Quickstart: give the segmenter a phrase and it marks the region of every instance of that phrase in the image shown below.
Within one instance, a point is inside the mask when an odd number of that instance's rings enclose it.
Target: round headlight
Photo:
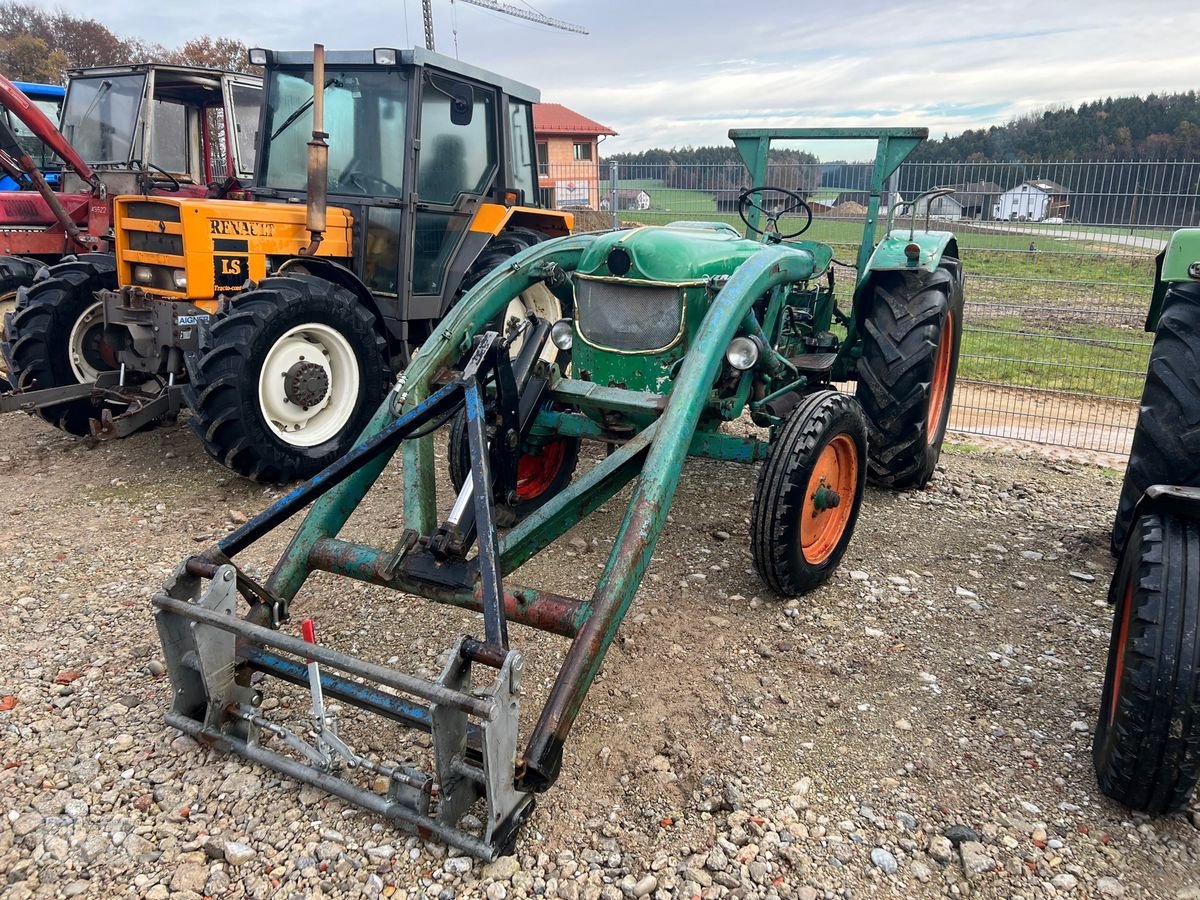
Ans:
[[[184,291],[187,289],[187,278],[186,271],[182,269],[175,269],[172,273],[173,284],[177,290]]]
[[[573,344],[573,319],[565,318],[554,323],[550,332],[550,338],[553,344],[561,350],[570,350]]]
[[[725,355],[726,360],[730,366],[739,371],[749,370],[757,364],[760,356],[760,349],[757,341],[751,337],[741,336],[734,338],[728,346]]]
[[[141,284],[151,284],[153,281],[153,272],[149,266],[141,265],[133,266],[132,273],[132,277],[135,282]]]

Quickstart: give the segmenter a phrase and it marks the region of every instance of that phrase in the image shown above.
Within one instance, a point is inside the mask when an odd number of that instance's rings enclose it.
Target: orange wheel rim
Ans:
[[[927,426],[928,438],[932,440],[942,417],[946,400],[951,368],[953,345],[954,318],[952,311],[947,314],[942,330],[936,354],[934,369],[930,390],[930,399]]]
[[[839,434],[824,447],[816,462],[806,487],[800,531],[801,550],[806,561],[816,566],[826,561],[838,546],[847,528],[854,505],[858,483],[858,449],[852,438],[846,434]]]
[[[551,487],[561,468],[566,454],[566,440],[560,438],[541,447],[538,452],[522,454],[518,459],[516,494],[520,501],[534,500]]]
[[[1129,627],[1132,615],[1133,595],[1133,579],[1131,575],[1126,586],[1124,599],[1121,608],[1117,639],[1114,658],[1114,667],[1112,685],[1112,693],[1109,716],[1109,728],[1113,725],[1117,713],[1124,662],[1127,645]]]

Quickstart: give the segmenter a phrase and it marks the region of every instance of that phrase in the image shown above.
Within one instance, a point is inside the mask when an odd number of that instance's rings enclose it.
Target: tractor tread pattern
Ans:
[[[1142,515],[1132,526],[1130,540],[1112,583],[1111,596],[1116,602],[1109,661],[1093,748],[1093,758],[1102,791],[1108,796],[1132,808],[1154,814],[1184,809],[1200,777],[1200,524],[1166,513]],[[1132,586],[1132,608],[1124,660],[1115,659],[1126,586]],[[1121,678],[1118,706],[1110,726],[1112,681]]]
[[[962,324],[963,295],[961,277],[945,265],[933,273],[884,273],[877,277],[860,330],[863,340],[863,353],[857,364],[858,384],[856,394],[868,422],[870,454],[867,467],[872,481],[894,488],[923,487],[933,475],[940,452],[944,428],[930,436],[927,421],[932,379],[941,334],[949,310],[954,313],[954,344],[945,402],[947,411],[952,401]]]
[[[1161,483],[1186,486],[1200,486],[1200,284],[1175,285],[1166,294],[1151,353],[1136,424],[1113,527],[1111,549],[1114,555],[1119,554],[1126,540],[1137,501],[1148,487]]]
[[[17,309],[7,323],[3,354],[9,362],[12,385],[23,391],[78,384],[70,367],[68,349],[70,330],[83,311],[94,302],[94,293],[103,290],[114,290],[117,286],[115,257],[111,254],[83,254],[75,260],[58,264],[50,269],[49,276],[32,285],[23,295]],[[35,411],[38,416],[63,431],[76,436],[90,435],[89,423],[96,413],[97,407],[87,398],[41,407]]]
[[[751,548],[755,569],[766,584],[777,594],[787,597],[797,596],[820,585],[832,574],[852,534],[862,496],[864,471],[860,475],[855,505],[838,549],[818,568],[797,560],[799,539],[796,533],[808,483],[808,475],[802,471],[839,418],[859,435],[860,452],[867,440],[867,427],[858,403],[848,394],[822,390],[808,395],[794,408],[770,448],[769,455],[759,472],[751,512]]]
[[[255,481],[282,483],[314,475],[348,451],[391,385],[386,342],[376,326],[375,317],[351,292],[323,279],[301,273],[263,279],[255,289],[234,297],[214,318],[205,352],[199,357],[192,380],[182,388],[185,401],[193,413],[188,423],[211,457],[238,474]],[[256,338],[272,325],[274,317],[292,315],[284,327],[306,321],[323,321],[339,328],[352,344],[356,338],[370,356],[360,374],[361,386],[358,407],[340,435],[313,448],[289,447],[276,440],[263,422],[257,400]]]

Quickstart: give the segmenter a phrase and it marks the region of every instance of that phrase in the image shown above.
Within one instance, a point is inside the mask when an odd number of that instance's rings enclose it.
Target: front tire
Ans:
[[[386,394],[391,380],[386,344],[371,314],[353,293],[319,277],[298,274],[264,279],[256,289],[239,295],[215,318],[208,346],[183,394],[194,414],[190,424],[212,457],[238,474],[257,481],[279,483],[310,477],[344,455],[352,446]]]
[[[1129,457],[1114,523],[1110,547],[1114,555],[1120,554],[1128,535],[1136,503],[1147,488],[1158,483],[1200,487],[1200,284],[1174,285],[1166,294],[1151,353]]]
[[[95,295],[98,291],[115,290],[117,283],[115,258],[110,254],[86,254],[73,261],[59,264],[50,269],[50,274],[27,290],[23,304],[9,319],[4,354],[12,363],[11,382],[22,391],[71,386],[94,381],[99,373],[117,368],[114,350],[104,343],[102,305]],[[83,437],[90,433],[89,422],[96,415],[97,407],[90,399],[82,398],[37,409],[37,415],[69,434]]]
[[[1106,674],[1093,746],[1093,758],[1100,787],[1107,796],[1137,810],[1159,814],[1184,808],[1200,777],[1200,524],[1169,514],[1150,513],[1135,520],[1110,588],[1110,600],[1115,601],[1115,613]]]
[[[860,328],[864,352],[858,363],[856,395],[869,422],[870,449],[869,470],[872,481],[897,489],[924,487],[933,475],[945,435],[953,397],[961,341],[964,299],[960,263],[949,259],[933,273],[885,273],[877,278]]]
[[[856,400],[837,391],[819,391],[805,397],[790,414],[759,474],[752,509],[751,549],[756,570],[765,583],[781,596],[796,596],[816,588],[832,575],[849,544],[861,505],[866,477],[867,426]]]

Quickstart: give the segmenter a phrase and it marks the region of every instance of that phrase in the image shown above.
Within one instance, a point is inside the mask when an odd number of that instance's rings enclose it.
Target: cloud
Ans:
[[[722,0],[540,0],[534,5],[545,14],[581,24],[591,32],[586,36],[564,33],[449,0],[433,0],[439,49],[464,59],[540,87],[546,99],[561,102],[621,132],[604,145],[609,151],[724,143],[730,126],[920,125],[937,135],[991,125],[1045,107],[1127,94],[1194,89],[1200,82],[1200,57],[1192,46],[1200,25],[1200,10],[1192,0],[1156,0],[1152,15],[1130,16],[1128,5],[1114,0],[998,3],[970,0],[899,4],[855,0],[818,5],[770,0],[735,5]],[[422,44],[420,0],[340,0],[333,16],[327,3],[316,0],[205,0],[207,29],[260,46],[295,50],[320,39],[333,49]],[[198,33],[194,4],[171,0],[148,7],[140,0],[111,0],[91,13],[116,31],[175,46]],[[42,6],[57,7],[61,0],[36,0]]]

